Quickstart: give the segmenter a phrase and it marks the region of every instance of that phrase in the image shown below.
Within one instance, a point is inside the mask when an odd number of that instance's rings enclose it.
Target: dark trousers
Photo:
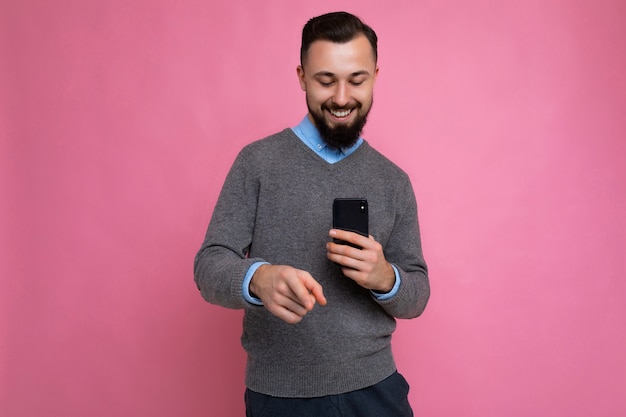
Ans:
[[[373,386],[359,390],[343,394],[312,398],[286,398],[274,397],[247,390],[245,394],[246,410],[246,417],[369,417],[413,417],[413,413],[408,400],[409,385],[399,373],[395,372],[388,378]]]

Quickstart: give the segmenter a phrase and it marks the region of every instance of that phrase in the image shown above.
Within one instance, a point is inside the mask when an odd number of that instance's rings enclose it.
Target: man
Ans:
[[[204,298],[211,303],[245,310],[242,343],[248,355],[246,371],[246,416],[413,416],[408,400],[408,384],[396,370],[391,350],[391,337],[395,327],[395,318],[413,318],[422,314],[430,294],[426,267],[422,254],[415,199],[408,175],[371,147],[360,135],[372,105],[374,84],[379,70],[377,64],[377,36],[373,30],[351,14],[340,12],[314,17],[303,27],[300,65],[296,73],[306,97],[308,113],[299,125],[246,146],[238,155],[226,179],[204,241],[195,259],[195,280]],[[369,238],[353,232],[332,229],[332,200],[346,196],[367,199],[369,207]],[[358,247],[335,243],[336,238]]]

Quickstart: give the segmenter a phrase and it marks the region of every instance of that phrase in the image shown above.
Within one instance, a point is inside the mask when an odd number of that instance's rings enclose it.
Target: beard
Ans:
[[[324,108],[329,106],[323,105],[321,114],[313,110],[309,105],[307,99],[307,107],[316,127],[322,138],[330,148],[338,150],[350,148],[357,142],[367,121],[367,117],[371,108],[371,103],[369,109],[363,114],[357,114],[357,116],[351,124],[339,124],[333,127],[327,123],[323,116]],[[357,112],[362,109],[362,105],[351,110]]]

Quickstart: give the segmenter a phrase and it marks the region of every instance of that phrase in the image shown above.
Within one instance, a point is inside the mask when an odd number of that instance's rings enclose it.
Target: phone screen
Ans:
[[[333,228],[348,231],[355,232],[367,237],[369,236],[369,228],[368,201],[363,198],[336,198],[333,203]],[[335,240],[338,243],[349,244],[346,242]]]

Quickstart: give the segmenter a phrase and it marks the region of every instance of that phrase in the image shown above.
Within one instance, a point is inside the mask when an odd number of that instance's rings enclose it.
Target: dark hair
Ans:
[[[358,17],[346,12],[333,12],[310,19],[303,28],[300,55],[301,65],[303,65],[310,46],[314,42],[320,40],[330,41],[336,43],[345,43],[350,41],[360,35],[364,35],[369,41],[373,51],[375,61],[377,61],[377,36],[375,32],[372,28],[361,21]]]

